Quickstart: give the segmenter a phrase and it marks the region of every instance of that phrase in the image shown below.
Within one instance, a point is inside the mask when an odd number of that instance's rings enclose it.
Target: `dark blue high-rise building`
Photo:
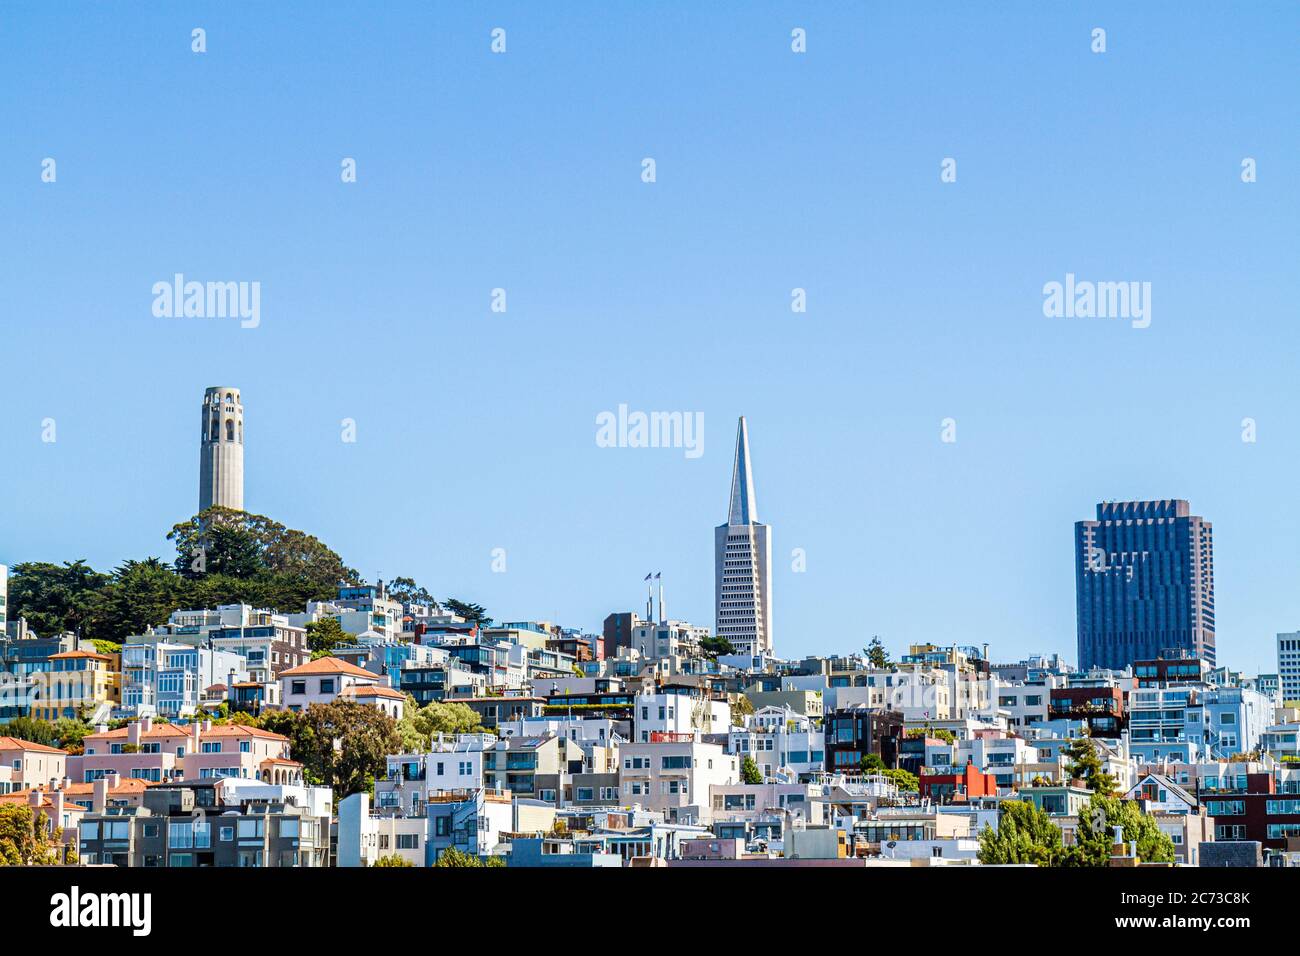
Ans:
[[[1098,503],[1095,520],[1075,522],[1075,541],[1078,649],[1080,669],[1098,666],[1120,669],[1138,660],[1151,660],[1180,650],[1216,663],[1212,531],[1211,523],[1191,514],[1188,501],[1168,499],[1153,501]]]

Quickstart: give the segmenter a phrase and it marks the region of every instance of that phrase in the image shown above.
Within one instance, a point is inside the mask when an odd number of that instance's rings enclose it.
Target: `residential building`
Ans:
[[[8,736],[0,736],[0,766],[9,770],[8,782],[12,790],[21,790],[48,784],[52,780],[62,780],[67,774],[67,754],[64,750]]]
[[[351,696],[358,688],[374,688],[381,684],[383,678],[371,672],[347,663],[337,658],[326,656],[284,671],[279,676],[281,706],[296,713],[315,703],[330,703],[341,696]],[[372,702],[368,697],[363,702]]]
[[[903,715],[896,711],[876,709],[863,705],[836,711],[827,715],[824,721],[824,741],[825,765],[828,772],[853,774],[860,772],[862,760],[870,753],[880,757],[886,767],[898,767],[900,746],[903,735]]]
[[[180,783],[148,788],[139,807],[112,807],[83,815],[79,826],[79,855],[83,863],[136,867],[322,867],[329,864],[331,795],[329,789],[297,786],[279,786],[247,781],[216,780]]]
[[[622,801],[625,805],[635,804],[664,813],[666,821],[707,826],[712,820],[711,786],[739,783],[739,757],[726,753],[721,745],[702,742],[687,734],[656,733],[646,742],[636,741],[620,745]]]
[[[32,717],[52,721],[62,717],[80,717],[88,714],[100,719],[121,703],[120,655],[107,655],[85,650],[76,650],[49,655],[50,670],[40,675],[42,679],[33,695],[29,710]]]

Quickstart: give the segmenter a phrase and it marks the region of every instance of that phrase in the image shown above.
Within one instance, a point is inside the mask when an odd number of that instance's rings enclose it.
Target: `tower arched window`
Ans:
[[[219,440],[220,436],[220,421],[218,417],[214,417],[211,419],[210,440],[215,441]]]
[[[226,419],[226,441],[234,441],[234,421],[231,419]]]
[[[227,392],[225,398],[227,403],[233,402],[233,393]]]

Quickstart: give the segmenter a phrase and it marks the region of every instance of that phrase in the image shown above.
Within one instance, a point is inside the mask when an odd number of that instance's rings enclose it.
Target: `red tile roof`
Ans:
[[[368,678],[376,681],[380,679],[376,674],[337,658],[326,656],[283,671],[278,675],[281,679],[285,677],[296,676],[329,675],[344,675]]]
[[[9,736],[0,736],[0,751],[17,750],[42,753],[59,754],[66,756],[66,752],[60,749]]]

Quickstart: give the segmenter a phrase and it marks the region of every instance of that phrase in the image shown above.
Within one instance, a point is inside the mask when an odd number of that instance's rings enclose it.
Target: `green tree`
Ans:
[[[32,807],[25,803],[0,804],[0,865],[19,866],[42,865],[53,865],[63,861],[63,850],[61,846],[62,830],[57,827],[50,833],[48,816],[42,811],[34,814]]]
[[[387,584],[387,591],[390,598],[403,603],[424,604],[436,610],[442,609],[440,603],[424,588],[416,583],[412,578],[398,576]]]
[[[700,650],[707,656],[714,659],[720,656],[732,655],[736,653],[735,648],[727,638],[722,636],[706,636],[699,641]]]
[[[17,739],[47,746],[57,746],[59,742],[58,731],[53,723],[45,720],[22,716],[12,718],[6,723],[0,726],[4,736],[11,736]]]
[[[344,699],[338,699],[326,704],[312,704],[298,715],[300,719],[294,723],[290,737],[292,754],[322,785],[332,787],[336,800],[361,792],[372,792],[375,778],[385,771],[387,755],[400,752],[401,744],[395,720],[377,708]]]
[[[352,643],[355,637],[343,630],[337,618],[328,616],[306,624],[306,635],[308,647],[312,653],[312,659],[330,655],[337,646]]]
[[[878,773],[886,769],[885,763],[879,755],[873,753],[869,753],[861,758],[860,764],[860,768],[864,774],[871,774]]]
[[[868,661],[873,668],[882,669],[889,667],[891,663],[890,657],[878,635],[873,636],[867,647],[862,650]]]
[[[11,567],[8,588],[8,616],[10,620],[25,618],[30,628],[40,636],[51,636],[66,631],[80,632],[99,599],[99,591],[109,582],[109,576],[91,569],[83,559],[61,565],[41,562],[22,562]]]
[[[334,596],[339,584],[359,584],[360,575],[344,564],[340,556],[312,535],[289,528],[265,516],[215,506],[173,527],[167,537],[177,546],[176,571],[194,581],[208,606],[240,600],[285,611],[299,611],[309,600],[323,600]]]
[[[57,741],[57,746],[73,753],[80,753],[82,749],[82,742],[85,736],[93,732],[93,726],[83,719],[68,717],[60,717],[54,721],[52,728]]]
[[[1113,777],[1103,771],[1103,764],[1097,752],[1096,744],[1087,735],[1073,740],[1062,752],[1070,761],[1066,771],[1069,778],[1083,780],[1086,786],[1095,793],[1109,795],[1113,793],[1116,785]]]
[[[1058,865],[1062,850],[1061,832],[1045,812],[1031,802],[1011,800],[1001,803],[997,830],[986,824],[980,835],[979,861],[984,864],[1033,864],[1039,866]]]
[[[894,783],[901,792],[919,792],[919,782],[916,775],[905,769],[885,768],[879,772],[886,778]]]
[[[443,608],[451,613],[459,616],[470,622],[482,627],[490,627],[494,620],[486,614],[486,609],[480,605],[461,601],[453,597],[440,602]]]
[[[397,854],[391,854],[378,857],[372,865],[374,867],[415,867],[414,863]]]
[[[1063,865],[1074,867],[1103,867],[1109,864],[1114,838],[1113,827],[1121,827],[1125,844],[1136,841],[1138,858],[1143,862],[1171,863],[1175,861],[1175,848],[1169,835],[1161,831],[1153,818],[1144,814],[1135,801],[1123,800],[1097,792],[1091,798],[1088,806],[1080,815],[1074,844],[1064,853]]]
[[[754,760],[750,755],[746,754],[742,759],[740,770],[743,782],[750,785],[761,784],[765,780],[762,771]]]
[[[115,570],[110,580],[100,589],[99,598],[87,618],[87,633],[99,640],[120,643],[129,637],[145,633],[147,629],[165,623],[173,611],[185,604],[188,593],[184,580],[164,565],[160,559],[153,557],[141,561],[128,560]]]
[[[486,861],[478,856],[461,851],[453,847],[449,847],[440,853],[434,865],[436,867],[503,867],[506,863],[499,857],[489,857]]]
[[[478,713],[465,704],[457,702],[431,702],[421,707],[416,706],[413,698],[409,698],[402,718],[398,723],[397,728],[404,750],[412,752],[428,751],[434,734],[455,735],[484,731]]]

